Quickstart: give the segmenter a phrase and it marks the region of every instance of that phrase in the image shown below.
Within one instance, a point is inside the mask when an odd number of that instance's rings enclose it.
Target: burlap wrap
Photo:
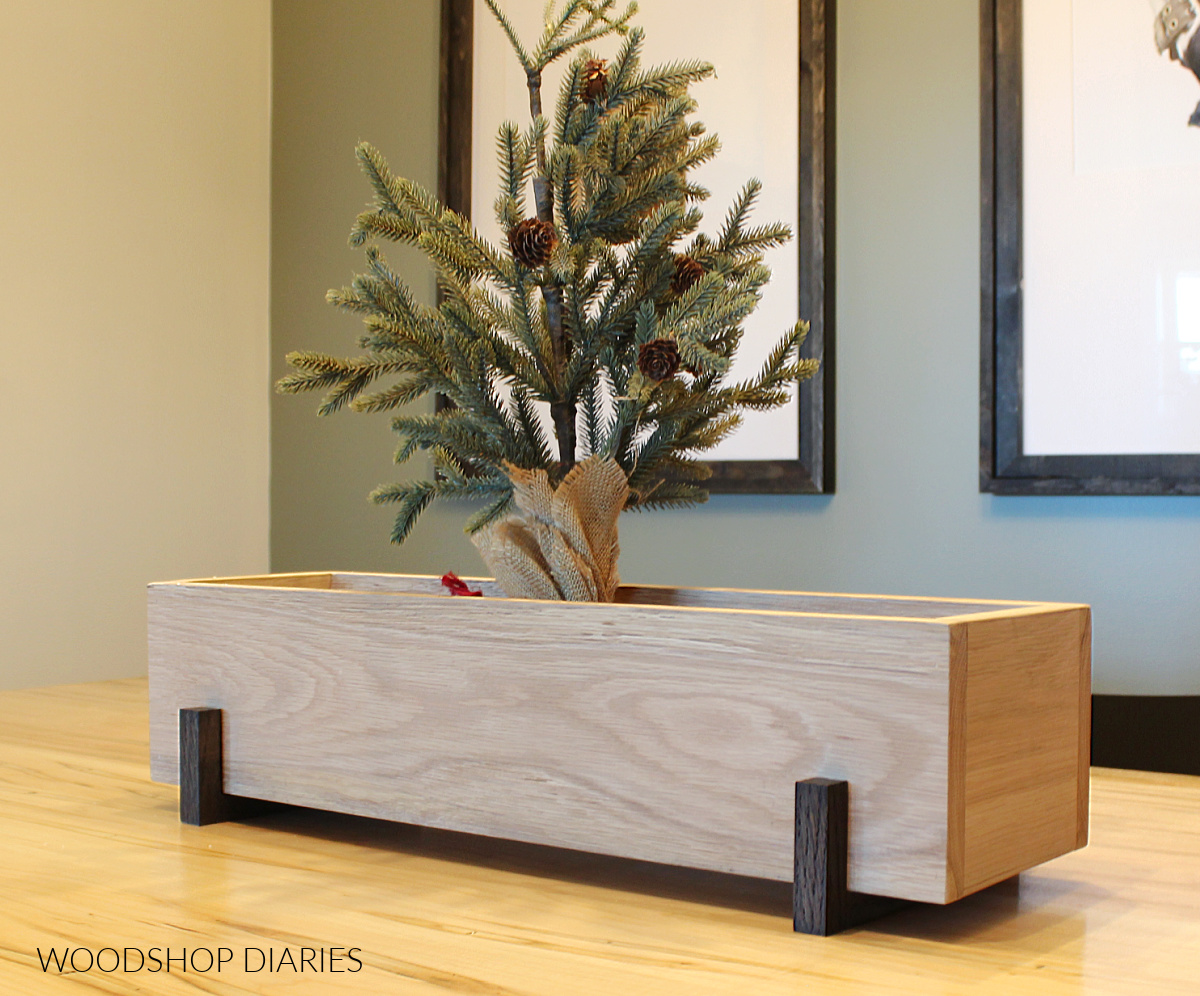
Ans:
[[[618,520],[629,492],[627,478],[615,460],[591,456],[575,466],[554,490],[545,471],[508,467],[518,511],[473,534],[472,540],[498,583],[510,598],[612,602],[618,586]]]

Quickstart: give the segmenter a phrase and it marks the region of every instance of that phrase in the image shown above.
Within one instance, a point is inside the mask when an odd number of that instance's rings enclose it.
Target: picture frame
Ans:
[[[1023,132],[1026,101],[1046,96],[1027,94],[1023,62],[1023,0],[980,0],[981,129],[981,324],[979,491],[1001,495],[1200,495],[1200,452],[1041,453],[1026,451],[1027,378],[1025,236],[1027,223]],[[1153,52],[1152,23],[1147,15],[1147,44]]]
[[[834,129],[833,87],[835,54],[835,0],[799,0],[799,114],[795,127],[799,155],[798,218],[785,219],[794,226],[799,252],[797,297],[799,313],[811,327],[801,355],[822,357],[820,372],[798,387],[797,459],[713,460],[713,477],[704,484],[711,493],[832,493],[834,489],[834,345],[833,328],[834,258],[833,177]],[[469,217],[472,201],[473,126],[472,122],[475,0],[442,0],[439,132],[439,193],[444,204]]]

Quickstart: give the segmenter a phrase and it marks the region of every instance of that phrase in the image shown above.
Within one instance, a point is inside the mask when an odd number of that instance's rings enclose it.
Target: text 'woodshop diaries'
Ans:
[[[251,973],[359,972],[364,965],[357,955],[362,949],[356,947],[326,947],[274,948],[245,947],[236,952],[230,947],[150,948],[105,946],[95,950],[83,947],[50,948],[44,955],[41,948],[36,950],[43,973],[87,973],[93,971],[108,974],[165,973],[176,972],[200,974],[219,973],[223,971]]]

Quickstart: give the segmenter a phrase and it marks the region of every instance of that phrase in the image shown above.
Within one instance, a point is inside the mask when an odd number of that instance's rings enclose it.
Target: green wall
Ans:
[[[1200,498],[997,498],[977,491],[979,286],[978,29],[976,4],[965,0],[842,0],[838,26],[837,133],[837,495],[716,497],[697,510],[624,517],[622,576],[641,582],[1085,601],[1095,608],[1095,690],[1104,693],[1200,694]],[[274,14],[272,352],[277,374],[290,348],[352,351],[358,323],[323,304],[324,290],[352,278],[359,255],[345,246],[349,226],[369,195],[351,154],[356,140],[368,138],[386,153],[395,169],[433,187],[436,175],[438,0],[276,0]],[[473,573],[481,567],[453,506],[429,511],[403,549],[386,544],[391,515],[364,500],[372,486],[395,478],[387,419],[347,415],[317,421],[314,398],[276,398],[272,418],[272,568],[278,570],[331,568]],[[415,287],[431,295],[432,283],[416,258],[391,254]]]

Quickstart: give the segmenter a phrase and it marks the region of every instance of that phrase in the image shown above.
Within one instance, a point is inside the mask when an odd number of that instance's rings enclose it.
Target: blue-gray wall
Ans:
[[[979,298],[978,15],[972,0],[841,0],[838,28],[837,131],[837,495],[715,498],[699,510],[626,516],[622,523],[622,576],[644,582],[1083,601],[1094,605],[1095,691],[1109,693],[1200,694],[1200,498],[997,498],[977,491]],[[384,150],[397,170],[433,186],[436,172],[437,0],[276,0],[272,325],[277,373],[284,351],[302,347],[351,352],[357,324],[323,305],[323,291],[352,277],[357,260],[344,238],[369,194],[350,154],[357,139],[368,138]],[[277,570],[329,568],[478,573],[479,559],[461,533],[462,511],[450,507],[429,512],[404,549],[386,545],[391,513],[365,504],[365,492],[394,476],[386,418],[348,415],[317,422],[312,398],[278,398],[273,411],[272,567]],[[431,285],[418,260],[404,256],[400,268],[428,295]]]

